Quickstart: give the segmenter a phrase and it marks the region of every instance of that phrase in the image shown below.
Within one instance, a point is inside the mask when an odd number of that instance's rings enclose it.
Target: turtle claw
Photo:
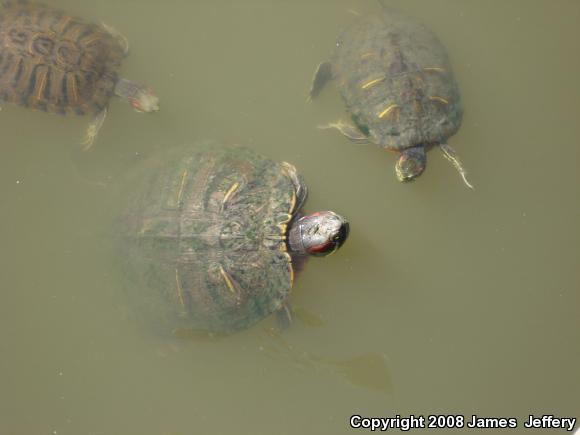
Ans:
[[[93,144],[93,140],[87,134],[85,138],[81,143],[82,147],[82,151],[87,151],[91,148]]]
[[[96,136],[96,132],[91,124],[87,129],[84,139],[81,142],[83,152],[84,151],[88,151],[93,146],[94,140]]]
[[[337,122],[332,122],[325,125],[318,126],[319,129],[329,129],[334,128],[338,130],[346,137],[353,142],[357,143],[364,144],[368,143],[368,137],[363,133],[354,125],[350,123],[340,120]]]
[[[461,173],[462,178],[464,182],[470,189],[475,190],[474,186],[471,184],[469,182],[466,177],[465,173]]]
[[[474,190],[474,186],[468,181],[466,177],[467,173],[462,163],[457,154],[453,148],[446,144],[440,144],[439,146],[445,158],[450,161],[457,170],[461,176],[465,184],[470,188]]]

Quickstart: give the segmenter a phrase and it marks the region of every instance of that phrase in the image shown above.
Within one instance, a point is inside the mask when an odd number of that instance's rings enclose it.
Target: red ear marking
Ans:
[[[142,112],[143,111],[140,104],[138,100],[133,99],[133,100],[130,101],[131,106],[136,110],[140,112]]]
[[[308,250],[309,253],[313,254],[318,253],[322,253],[326,252],[330,245],[332,245],[331,241],[326,243],[322,244],[311,247]]]

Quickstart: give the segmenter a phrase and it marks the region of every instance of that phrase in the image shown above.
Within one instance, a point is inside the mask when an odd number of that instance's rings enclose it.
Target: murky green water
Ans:
[[[434,28],[448,48],[461,89],[466,113],[462,129],[450,142],[462,156],[477,190],[466,190],[451,166],[435,151],[430,154],[428,171],[414,185],[400,185],[393,176],[394,156],[370,146],[354,146],[334,132],[318,131],[315,126],[342,116],[343,106],[333,85],[312,105],[304,102],[314,66],[330,53],[337,33],[356,13],[373,13],[377,4],[366,0],[302,2],[265,1],[77,2],[60,0],[53,3],[118,28],[131,40],[131,54],[121,70],[125,76],[151,84],[162,99],[160,114],[137,115],[123,102],[115,101],[93,151],[83,154],[77,147],[88,119],[55,117],[5,104],[1,113],[2,141],[0,164],[0,435],[59,434],[347,434],[350,415],[377,416],[447,414],[518,417],[521,425],[510,433],[527,433],[521,426],[529,414],[580,417],[580,272],[580,174],[580,56],[580,4],[576,1],[399,1],[394,3]],[[122,278],[115,268],[110,239],[111,220],[121,205],[118,194],[123,178],[145,158],[175,146],[207,139],[248,145],[275,159],[293,162],[311,187],[308,209],[334,209],[351,220],[351,238],[336,256],[311,262],[299,278],[292,300],[299,313],[293,327],[280,337],[269,334],[271,318],[243,333],[218,341],[184,340],[168,343],[140,329],[123,296]],[[438,434],[462,432],[443,429]]]

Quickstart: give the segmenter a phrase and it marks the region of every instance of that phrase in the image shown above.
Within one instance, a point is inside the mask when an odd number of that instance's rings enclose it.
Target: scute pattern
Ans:
[[[242,147],[207,150],[173,160],[160,171],[151,171],[143,189],[132,193],[133,198],[123,218],[123,247],[135,294],[135,304],[163,325],[165,330],[207,330],[215,332],[230,332],[246,328],[281,307],[288,296],[293,278],[291,259],[285,244],[286,226],[297,210],[295,185],[280,165]]]
[[[80,18],[72,17],[61,11],[42,4],[24,1],[6,2],[0,13],[0,100],[10,102],[37,109],[64,114],[71,113],[82,115],[86,113],[95,113],[106,107],[111,96],[118,78],[117,71],[125,54],[121,43],[103,27]]]
[[[421,24],[396,11],[363,18],[345,30],[339,39],[332,62],[332,70],[348,111],[362,132],[368,135],[370,140],[386,148],[401,149],[421,144],[434,144],[443,142],[458,131],[462,118],[462,111],[458,87],[454,79],[450,63],[445,49],[433,32]]]

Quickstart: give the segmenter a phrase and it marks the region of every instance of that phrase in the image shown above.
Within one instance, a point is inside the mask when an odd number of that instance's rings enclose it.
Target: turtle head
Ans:
[[[424,146],[417,146],[403,150],[398,161],[397,162],[395,167],[396,175],[399,181],[404,182],[412,181],[423,173],[426,167],[427,160],[426,157],[426,151]]]
[[[131,105],[136,111],[141,112],[154,112],[159,111],[159,99],[154,93],[151,89],[141,85],[138,85],[135,94],[129,97],[128,100]]]
[[[325,256],[334,252],[343,245],[349,233],[349,223],[342,217],[331,211],[323,211],[304,216],[294,222],[288,235],[289,246],[291,251],[298,254],[308,254],[316,256]]]
[[[126,99],[135,110],[141,112],[154,112],[159,111],[159,99],[149,87],[126,79],[120,78],[117,82],[114,91],[116,95]]]

